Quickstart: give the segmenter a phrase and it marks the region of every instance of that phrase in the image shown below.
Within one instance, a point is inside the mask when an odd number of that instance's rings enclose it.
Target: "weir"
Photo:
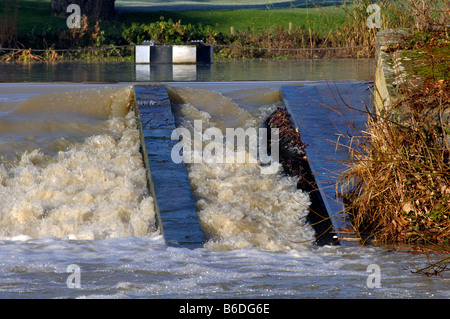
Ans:
[[[184,163],[176,164],[171,159],[171,151],[177,141],[171,140],[171,134],[175,127],[174,118],[172,114],[170,101],[168,97],[166,87],[159,85],[134,85],[135,97],[135,108],[137,115],[140,119],[140,130],[142,151],[147,172],[150,191],[154,199],[158,226],[167,243],[171,245],[187,246],[193,248],[203,246],[203,236],[198,219]]]
[[[351,229],[345,217],[345,209],[341,199],[337,196],[336,191],[339,187],[339,175],[345,168],[345,162],[349,161],[348,147],[357,142],[358,132],[363,129],[369,115],[367,111],[372,109],[373,101],[373,95],[370,91],[371,82],[349,82],[345,83],[319,83],[295,87],[291,86],[285,86],[280,89],[285,105],[301,135],[303,143],[307,145],[306,151],[309,165],[317,185],[317,190],[312,197],[313,204],[319,211],[310,214],[310,224],[315,223],[315,228],[317,233],[323,234],[322,243],[329,241],[331,233],[341,244],[346,245],[358,240],[355,235],[342,232],[343,229]]]
[[[311,173],[315,189],[309,191],[312,203],[308,220],[317,234],[316,245],[337,244],[349,245],[358,240],[357,236],[341,230],[351,228],[345,218],[345,207],[336,193],[339,175],[345,167],[345,162],[349,160],[348,148],[358,135],[358,130],[363,129],[373,102],[370,90],[371,82],[343,82],[330,84],[321,82],[298,86],[292,85],[279,87],[284,106],[299,132],[303,143],[307,145],[306,149],[308,166]],[[140,120],[142,143],[150,188],[155,200],[159,226],[168,244],[172,244],[193,247],[201,246],[204,240],[184,163],[176,164],[171,160],[171,150],[179,142],[171,139],[171,133],[176,128],[166,85],[134,85],[136,112]]]
[[[349,239],[347,235],[339,232],[343,228],[347,228],[342,202],[336,197],[335,184],[339,171],[345,168],[344,161],[348,160],[348,155],[342,147],[336,147],[337,141],[345,145],[347,135],[354,135],[350,123],[362,128],[367,119],[366,111],[362,105],[371,105],[373,96],[369,89],[372,83],[354,82],[327,83],[323,82],[254,81],[248,82],[218,82],[152,84],[134,84],[132,88],[136,113],[139,117],[142,153],[147,169],[147,176],[149,187],[155,202],[157,224],[168,244],[196,247],[202,246],[205,240],[200,224],[205,229],[206,219],[202,214],[205,209],[197,205],[201,220],[198,216],[185,166],[181,163],[177,164],[171,159],[171,151],[178,142],[170,139],[175,126],[175,121],[167,90],[179,86],[186,88],[193,87],[190,98],[195,97],[199,104],[198,111],[222,114],[215,107],[222,107],[222,97],[231,101],[223,104],[232,123],[230,127],[242,127],[244,122],[234,121],[240,114],[277,105],[285,105],[301,134],[303,142],[309,145],[306,149],[308,161],[318,189],[312,196],[316,206],[310,209],[320,213],[319,218],[313,221],[314,214],[310,214],[310,223],[318,235],[325,234],[316,243],[325,244],[335,241],[334,235],[343,243]],[[129,95],[118,94],[110,87],[81,93],[67,93],[71,101],[62,105],[72,105],[68,110],[74,110],[84,106],[89,114],[96,109],[104,117],[109,116],[107,97],[124,103],[129,101]],[[93,88],[97,86],[55,84],[51,86],[39,84],[31,85],[2,85],[4,92],[13,93],[13,88],[22,95],[40,95],[42,90],[67,92],[74,89]],[[212,193],[220,187],[221,191],[219,201],[212,197],[214,202],[221,204],[221,200],[226,197],[233,198],[234,194],[246,192],[245,186],[253,184],[243,173],[239,182],[233,179],[234,184],[227,181],[210,187]],[[271,216],[263,216],[274,222],[267,238],[271,239],[285,233]],[[225,219],[216,218],[213,222],[216,229],[225,229]],[[223,210],[227,213],[233,209],[246,212],[252,210],[245,210],[231,204]],[[250,228],[243,223],[236,226],[232,222],[230,228],[246,230]],[[198,185],[204,185],[200,178],[207,175],[202,173],[192,188],[195,192]],[[289,197],[288,201],[296,211],[299,206]],[[241,222],[238,213],[228,220]],[[44,95],[40,101],[45,107],[49,106]],[[258,198],[261,193],[258,188],[252,198]],[[102,164],[88,163],[99,168],[106,167]],[[258,211],[267,212],[269,208],[261,206]],[[204,93],[196,94],[195,89],[203,88]],[[96,237],[79,232],[83,238]],[[275,195],[266,202],[271,203],[277,200]],[[33,102],[29,101],[26,105],[31,111]],[[259,183],[258,174],[255,174],[254,184]],[[61,94],[60,100],[66,102],[68,98]],[[228,169],[230,176],[239,175]],[[115,203],[117,198],[115,194],[110,202]],[[258,120],[266,116],[262,111]],[[51,215],[45,209],[43,216]],[[112,208],[111,212],[116,213],[118,209]],[[267,92],[277,92],[269,94],[270,98],[266,96]],[[258,234],[258,223],[254,228]],[[240,202],[246,203],[246,196]],[[124,106],[122,112],[129,111]],[[192,118],[196,117],[198,113],[193,113]],[[289,211],[283,207],[280,211]],[[213,107],[202,106],[204,103]],[[94,109],[90,104],[98,106]],[[214,212],[215,206],[209,211]],[[279,191],[271,193],[277,195]],[[234,104],[236,108],[229,107]]]

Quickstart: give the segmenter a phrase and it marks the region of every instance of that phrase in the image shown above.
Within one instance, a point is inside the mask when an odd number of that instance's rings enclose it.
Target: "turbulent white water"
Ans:
[[[41,95],[14,105],[3,105],[0,121],[0,148],[3,158],[0,168],[0,196],[2,203],[0,210],[0,238],[11,238],[22,236],[31,238],[54,237],[67,237],[71,239],[98,239],[149,235],[155,224],[153,200],[147,193],[145,171],[139,149],[140,145],[134,112],[130,110],[131,87],[121,88],[109,88]]]
[[[202,229],[210,239],[205,246],[210,249],[257,248],[276,251],[290,249],[305,249],[314,239],[314,231],[305,221],[310,203],[308,195],[296,188],[297,180],[282,175],[280,167],[276,174],[261,174],[260,164],[247,161],[243,163],[219,163],[206,159],[201,163],[187,164],[190,182],[194,194]],[[281,102],[278,90],[244,90],[231,93],[234,99],[215,92],[186,88],[170,89],[170,95],[175,104],[174,109],[181,126],[190,129],[192,136],[202,134],[207,128],[216,127],[225,132],[225,128],[238,128],[261,127],[265,119]],[[202,120],[202,132],[196,131],[193,120]],[[192,147],[196,146],[192,138]],[[246,158],[250,156],[247,151]]]
[[[280,175],[262,176],[256,164],[229,164],[225,166],[194,164],[188,167],[202,224],[213,239],[201,248],[191,249],[169,246],[159,234],[153,231],[154,217],[152,199],[147,194],[135,127],[135,120],[127,106],[130,87],[119,88],[105,88],[47,95],[27,100],[0,96],[0,148],[2,155],[0,170],[0,298],[205,298],[342,298],[449,298],[449,278],[427,277],[411,273],[411,269],[425,265],[427,257],[372,247],[317,247],[308,242],[314,237],[310,226],[303,222],[308,203],[307,196],[295,188],[295,181]],[[277,90],[229,90],[222,94],[190,89],[177,89],[177,118],[188,128],[194,119],[204,119],[204,127],[257,127],[279,101]],[[380,284],[378,288],[369,287],[371,265],[379,266]],[[79,288],[71,288],[68,281],[73,274],[70,265],[79,267],[81,277]],[[48,83],[45,91],[53,91],[56,86]],[[111,105],[117,105],[120,112],[113,114]],[[84,100],[88,108],[76,103],[78,99]],[[46,100],[53,99],[54,103],[47,106]]]

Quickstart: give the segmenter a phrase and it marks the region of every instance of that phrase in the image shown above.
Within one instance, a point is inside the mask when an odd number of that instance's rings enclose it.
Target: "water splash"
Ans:
[[[296,188],[297,180],[282,174],[281,167],[278,173],[273,175],[261,174],[259,163],[231,163],[225,164],[211,163],[191,164],[187,165],[188,173],[196,204],[202,229],[209,239],[205,245],[206,248],[214,250],[224,250],[246,248],[256,248],[268,250],[307,249],[314,239],[314,231],[305,221],[310,203],[308,195]],[[193,120],[202,120],[203,128],[216,127],[223,131],[227,128],[237,128],[262,127],[264,120],[281,102],[279,93],[274,90],[247,90],[228,92],[229,96],[215,92],[188,88],[170,88],[169,93],[178,125],[191,130],[193,136],[203,132],[195,132]]]
[[[0,238],[16,238],[22,236],[34,238],[49,237],[64,237],[72,239],[98,239],[133,236],[144,236],[154,232],[155,218],[153,200],[147,193],[145,171],[139,149],[140,145],[134,112],[130,110],[131,87],[67,92],[38,96],[9,108],[1,118],[0,127],[0,149],[3,155],[0,167],[0,196],[2,203],[0,210]],[[10,145],[15,146],[15,156],[5,156]],[[7,128],[12,128],[12,133],[8,132]]]

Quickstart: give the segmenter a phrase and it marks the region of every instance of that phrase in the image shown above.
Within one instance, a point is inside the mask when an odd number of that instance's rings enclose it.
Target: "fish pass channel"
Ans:
[[[186,166],[198,219],[208,240],[191,246],[180,243],[168,243],[153,225],[155,218],[153,201],[146,187],[145,172],[139,152],[139,136],[135,119],[128,111],[129,84],[107,86],[42,84],[29,86],[17,84],[19,91],[2,94],[1,133],[2,161],[0,191],[2,200],[0,246],[0,297],[6,298],[317,298],[449,298],[447,278],[426,278],[410,272],[411,266],[426,263],[426,257],[374,247],[316,245],[311,242],[315,234],[306,220],[308,197],[295,187],[295,181],[283,175],[271,176],[261,175],[255,163],[222,165],[211,163]],[[299,82],[288,86],[277,83],[169,83],[167,86],[176,125],[194,132],[194,120],[201,119],[205,127],[258,127],[274,108],[280,105],[280,89],[284,90],[292,112],[302,114],[302,95],[323,102],[328,95],[319,82]],[[354,90],[363,83],[347,82],[338,87],[342,92],[366,94],[358,100],[365,100],[371,90]],[[319,117],[304,124],[310,126],[310,145],[321,136]],[[79,287],[67,285],[72,264],[78,266],[80,277]],[[376,287],[370,284],[373,265],[379,265],[380,285]]]

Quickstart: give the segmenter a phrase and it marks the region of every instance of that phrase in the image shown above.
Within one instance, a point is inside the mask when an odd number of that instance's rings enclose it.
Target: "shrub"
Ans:
[[[195,26],[190,24],[184,25],[179,21],[174,23],[171,19],[165,21],[162,17],[161,20],[157,22],[146,24],[140,24],[134,23],[129,27],[124,27],[122,34],[123,39],[130,44],[140,44],[145,40],[151,40],[163,44],[184,44],[193,40],[214,41],[214,37],[218,34],[212,31],[211,27],[200,25]]]
[[[340,192],[346,205],[349,217],[361,239],[370,239],[380,243],[430,243],[449,244],[450,234],[450,134],[448,122],[443,120],[442,115],[450,111],[450,81],[443,81],[438,83],[428,82],[422,87],[405,92],[402,100],[385,115],[369,120],[364,134],[360,135],[360,145],[350,150],[353,158],[342,178],[344,185]]]

